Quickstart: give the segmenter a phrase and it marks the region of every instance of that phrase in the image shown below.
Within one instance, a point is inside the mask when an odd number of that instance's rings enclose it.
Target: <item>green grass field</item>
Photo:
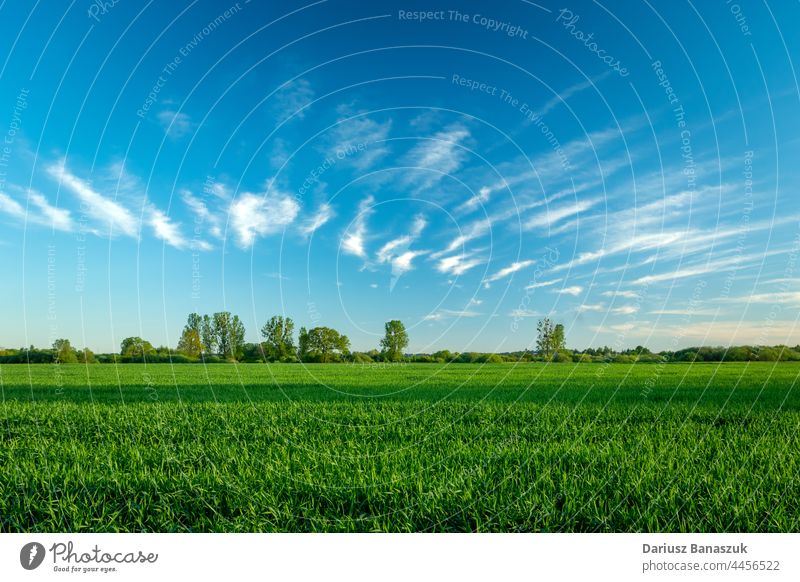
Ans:
[[[0,531],[798,531],[800,523],[800,364],[728,364],[681,365],[400,365],[387,367],[343,365],[93,365],[0,366],[2,397],[0,443]]]

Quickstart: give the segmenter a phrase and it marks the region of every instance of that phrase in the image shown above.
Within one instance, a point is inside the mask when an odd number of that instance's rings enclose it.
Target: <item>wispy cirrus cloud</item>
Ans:
[[[157,118],[167,136],[173,139],[179,139],[189,134],[193,130],[194,126],[189,115],[185,113],[168,109],[158,113]]]
[[[603,296],[608,297],[620,297],[630,299],[635,299],[640,297],[641,293],[636,291],[628,290],[618,290],[614,291],[606,291],[602,293]]]
[[[365,242],[367,235],[367,221],[374,211],[372,207],[374,203],[374,197],[370,195],[363,199],[359,204],[357,214],[350,228],[345,232],[341,242],[341,248],[344,253],[363,258],[366,257]]]
[[[459,276],[476,267],[486,263],[486,259],[465,253],[438,259],[436,267],[437,271],[450,275]]]
[[[277,233],[294,222],[300,211],[300,207],[294,197],[275,190],[271,187],[265,192],[256,194],[247,192],[240,195],[229,206],[229,218],[231,226],[236,236],[238,245],[245,249],[250,248],[258,238]]]
[[[610,71],[607,71],[593,78],[581,81],[567,87],[551,98],[540,107],[537,110],[538,115],[542,116],[558,106],[564,103],[574,95],[590,88],[594,88],[598,83],[610,75]]]
[[[564,294],[573,296],[577,296],[581,294],[585,289],[581,286],[572,286],[559,289],[556,292],[560,294]]]
[[[73,231],[73,224],[70,212],[65,209],[52,206],[48,201],[45,196],[38,192],[31,189],[28,193],[30,201],[39,210],[39,215],[36,220],[57,230],[68,232]]]
[[[64,162],[51,165],[47,167],[47,173],[76,196],[83,203],[86,214],[108,229],[108,235],[113,234],[118,231],[129,237],[138,238],[139,230],[139,223],[129,210],[115,201],[104,196],[92,188],[89,182],[78,177],[67,169]]]
[[[509,317],[518,318],[525,318],[542,317],[544,314],[541,312],[535,310],[525,309],[513,309],[508,315]]]
[[[27,216],[24,207],[15,200],[4,193],[0,191],[0,211],[19,219],[23,219]]]
[[[404,159],[405,164],[415,169],[406,175],[406,182],[422,189],[431,187],[445,176],[454,173],[461,167],[467,156],[462,144],[470,138],[470,131],[463,124],[453,124],[427,138],[419,138],[419,142],[407,153]]]
[[[16,200],[5,193],[0,192],[0,211],[9,215],[18,220],[49,227],[55,230],[70,232],[74,229],[70,212],[65,209],[52,206],[44,195],[30,188],[26,194],[30,205],[27,209]],[[10,188],[23,196],[27,192],[22,188],[11,186]]]
[[[566,218],[578,215],[595,206],[602,201],[602,197],[577,201],[573,204],[568,204],[552,209],[548,209],[531,218],[527,219],[524,225],[525,229],[544,228],[549,228]]]
[[[562,282],[563,279],[559,278],[546,281],[538,281],[529,285],[525,287],[526,290],[530,290],[540,288],[552,286]]]
[[[423,317],[423,320],[430,321],[438,321],[455,318],[469,318],[480,317],[482,313],[466,309],[462,310],[441,309],[434,312],[430,313]]]
[[[492,275],[484,279],[484,286],[488,288],[491,283],[507,277],[536,263],[536,260],[524,260],[522,261],[515,261],[508,266],[501,269]]]
[[[148,223],[151,227],[155,236],[174,248],[181,249],[187,248],[187,241],[180,232],[180,225],[175,223],[163,212],[155,207],[148,208]]]
[[[311,235],[336,216],[334,209],[329,203],[325,202],[325,203],[320,204],[315,213],[304,221],[304,222],[299,228],[302,235],[307,237]]]
[[[467,243],[473,240],[480,238],[489,232],[491,225],[491,221],[487,219],[480,219],[468,224],[465,228],[461,229],[458,235],[449,243],[447,247],[432,254],[431,257],[436,259],[453,252],[463,247]]]
[[[181,198],[185,204],[195,216],[195,224],[196,228],[205,228],[210,235],[217,239],[222,239],[223,235],[220,216],[215,212],[212,212],[204,201],[196,197],[188,190],[181,191]]]
[[[410,245],[417,240],[424,229],[428,225],[426,219],[421,215],[417,215],[413,221],[408,234],[402,236],[394,239],[384,244],[378,252],[376,259],[379,264],[387,263],[391,264],[392,275],[390,283],[390,291],[393,289],[398,279],[404,274],[413,268],[412,263],[414,259],[429,252],[425,250],[410,250]]]
[[[275,103],[273,108],[281,122],[293,116],[296,119],[303,119],[308,109],[307,108],[314,100],[315,93],[309,81],[305,79],[297,79],[286,84],[273,96]]]
[[[341,116],[325,138],[325,155],[337,161],[337,165],[349,165],[362,172],[373,167],[390,153],[387,143],[392,127],[392,120],[379,121],[363,113],[354,113],[351,106],[340,106],[337,110]]]

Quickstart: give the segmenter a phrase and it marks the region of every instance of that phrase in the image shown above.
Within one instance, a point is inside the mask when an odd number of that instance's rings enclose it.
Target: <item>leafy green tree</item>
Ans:
[[[229,312],[218,312],[213,315],[212,322],[213,334],[218,353],[222,357],[229,359],[234,359],[241,356],[242,348],[244,343],[245,329],[243,324],[240,320],[237,315],[233,315]]]
[[[308,331],[308,355],[324,363],[337,360],[342,356],[349,354],[350,344],[349,339],[332,328],[324,327],[315,327]]]
[[[68,339],[56,339],[53,344],[52,347],[54,351],[54,356],[57,363],[78,363],[78,358]]]
[[[245,343],[242,348],[242,361],[247,362],[265,362],[265,353],[263,344],[255,343]]]
[[[76,356],[77,354],[77,360],[79,363],[90,364],[96,363],[96,359],[94,353],[89,348],[85,348],[82,350],[78,350]]]
[[[156,352],[151,343],[137,336],[134,336],[123,339],[120,348],[120,355],[124,357],[137,358],[143,358],[148,355],[152,355]]]
[[[547,358],[553,353],[553,342],[554,326],[551,320],[545,317],[538,322],[537,327],[537,339],[536,343],[538,352]]]
[[[295,351],[293,338],[294,324],[291,318],[278,315],[270,318],[260,331],[265,341],[265,352],[268,357],[273,360],[282,360],[293,355]]]
[[[403,358],[403,350],[409,345],[409,337],[404,325],[400,320],[392,320],[385,323],[385,336],[380,342],[383,358],[387,361],[397,361]]]
[[[207,314],[202,316],[200,323],[200,331],[201,345],[202,343],[204,353],[214,353],[217,347],[216,336],[212,319]]]
[[[301,327],[299,331],[298,342],[298,356],[301,361],[305,361],[309,354],[309,335],[307,330],[305,327]]]
[[[195,358],[200,357],[206,350],[202,340],[202,333],[203,319],[198,313],[191,313],[188,317],[177,346],[177,351],[190,357]]]
[[[561,323],[555,325],[552,332],[551,343],[551,350],[554,352],[565,349],[565,330],[563,324],[559,324]]]
[[[440,362],[450,362],[455,359],[455,355],[448,350],[441,350],[431,354],[435,361]]]

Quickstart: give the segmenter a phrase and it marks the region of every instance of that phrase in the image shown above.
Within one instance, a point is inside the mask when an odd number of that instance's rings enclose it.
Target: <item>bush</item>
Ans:
[[[553,354],[552,359],[553,362],[562,363],[568,363],[573,362],[573,357],[571,353],[564,350],[560,350]]]

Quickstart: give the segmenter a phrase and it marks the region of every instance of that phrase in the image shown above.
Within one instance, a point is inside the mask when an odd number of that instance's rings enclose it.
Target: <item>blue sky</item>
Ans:
[[[349,335],[355,350],[376,347],[385,320],[399,318],[410,328],[411,350],[507,351],[532,345],[537,318],[547,315],[566,325],[569,347],[646,345],[658,350],[693,345],[799,343],[798,310],[800,99],[795,61],[800,54],[800,10],[796,3],[627,3],[615,7],[601,3],[463,2],[271,2],[103,3],[78,0],[68,4],[0,3],[0,260],[4,266],[0,346],[47,345],[60,336],[102,352],[116,349],[124,336],[141,335],[155,344],[175,345],[187,313],[229,310],[242,316],[251,342],[268,316],[284,312],[302,326],[329,325]]]

